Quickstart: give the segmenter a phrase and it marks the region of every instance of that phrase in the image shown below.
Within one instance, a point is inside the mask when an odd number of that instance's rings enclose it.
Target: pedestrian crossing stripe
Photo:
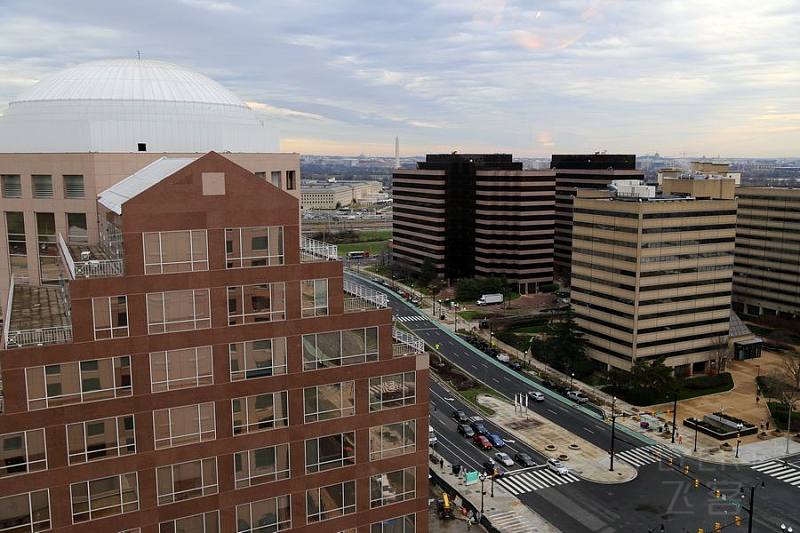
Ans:
[[[763,474],[765,474],[796,487],[800,488],[800,468],[791,465],[787,465],[784,461],[775,460],[764,463],[753,465],[751,468]]]
[[[486,517],[494,528],[505,533],[534,533],[539,530],[532,528],[526,524],[524,518],[519,515],[516,512],[508,511],[491,514],[487,513]]]
[[[570,473],[564,475],[560,475],[552,471],[545,469],[540,469],[514,474],[507,474],[500,478],[496,478],[495,482],[513,495],[527,493],[551,487],[570,483],[580,481],[580,478]]]
[[[620,452],[615,454],[615,458],[622,460],[636,467],[640,467],[665,460],[678,458],[680,456],[668,448],[661,445],[649,445],[642,447],[635,448]]]
[[[405,316],[395,317],[399,320],[403,322],[424,321],[428,320],[428,318],[420,315],[415,315],[413,316]]]

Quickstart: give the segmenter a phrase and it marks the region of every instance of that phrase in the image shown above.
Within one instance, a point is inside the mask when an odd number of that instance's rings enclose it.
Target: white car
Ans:
[[[538,391],[529,391],[528,393],[528,397],[532,400],[539,402],[545,400],[545,397],[542,392]]]
[[[580,391],[576,390],[571,391],[567,392],[567,397],[579,404],[587,403],[590,399]]]
[[[511,467],[514,466],[514,462],[508,454],[504,452],[499,452],[495,454],[496,461],[507,467]]]
[[[569,473],[569,469],[559,461],[555,459],[548,459],[547,464],[547,468],[555,472],[560,475],[565,475]]]

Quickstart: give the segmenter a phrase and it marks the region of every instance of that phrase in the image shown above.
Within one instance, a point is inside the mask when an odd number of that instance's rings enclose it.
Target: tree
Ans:
[[[561,317],[552,319],[548,325],[546,332],[547,339],[545,350],[545,361],[564,373],[574,373],[579,376],[586,375],[590,370],[590,363],[586,355],[586,343],[583,335],[574,319],[573,311],[569,308]]]
[[[781,361],[782,365],[781,369],[782,377],[787,383],[792,385],[795,390],[800,390],[800,353],[795,352],[785,352],[781,353]]]
[[[714,349],[712,353],[716,375],[726,370],[728,360],[730,359],[730,346],[729,348],[727,337],[723,336],[719,336],[716,340]]]
[[[677,390],[678,382],[673,374],[673,369],[664,365],[665,356],[661,356],[656,359],[651,361],[646,361],[637,359],[633,364],[631,368],[630,377],[631,389],[637,389],[643,393],[649,390],[654,398],[661,398],[672,395]]]
[[[426,257],[423,262],[417,277],[421,285],[426,286],[430,284],[436,277],[437,275],[433,262],[431,258]]]

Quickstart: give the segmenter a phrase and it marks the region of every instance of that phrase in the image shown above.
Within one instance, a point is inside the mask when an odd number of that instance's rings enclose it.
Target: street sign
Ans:
[[[466,472],[465,477],[465,485],[470,485],[478,482],[479,480],[479,475],[477,471],[473,471],[471,472]]]

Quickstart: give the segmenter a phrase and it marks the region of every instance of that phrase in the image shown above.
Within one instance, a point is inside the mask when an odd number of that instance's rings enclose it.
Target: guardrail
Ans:
[[[343,291],[354,296],[356,298],[345,298],[345,311],[347,311],[347,300],[354,300],[356,299],[363,300],[371,304],[370,308],[388,308],[388,296],[384,293],[367,286],[356,283],[346,279],[343,282]]]
[[[123,272],[123,259],[110,259],[108,260],[97,260],[79,261],[74,263],[75,275],[77,278],[86,277],[111,277],[122,276]]]
[[[72,326],[54,326],[56,327],[11,331],[7,333],[5,342],[6,348],[22,347],[36,345],[59,344],[68,343],[72,341]]]
[[[402,356],[416,354],[422,354],[425,350],[425,344],[423,340],[415,335],[393,326],[392,335],[397,342],[393,345],[393,356]]]
[[[338,260],[338,246],[301,236],[300,242],[301,260],[304,261],[331,260]]]
[[[68,247],[61,234],[59,232],[58,237],[58,247],[61,253],[63,259],[67,267],[71,279],[75,279],[75,264]]]

